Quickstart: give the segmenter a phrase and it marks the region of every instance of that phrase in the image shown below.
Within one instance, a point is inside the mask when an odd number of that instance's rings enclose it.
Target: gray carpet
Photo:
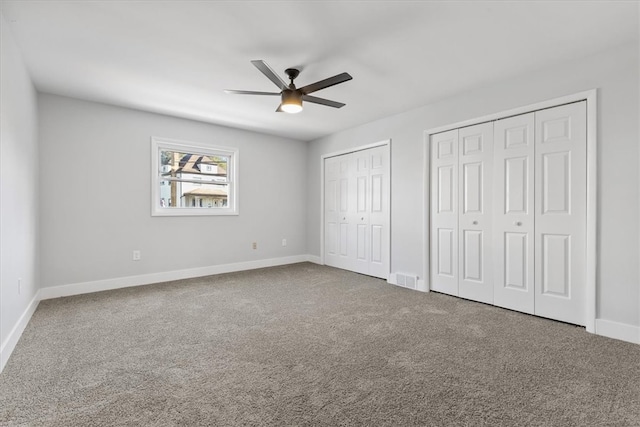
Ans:
[[[0,378],[0,425],[90,426],[115,425],[261,425],[284,426],[312,425],[539,426],[640,426],[640,346],[589,334],[581,328],[434,293],[424,294],[388,285],[384,281],[327,267],[304,263],[295,265],[214,276],[44,301],[40,304]]]

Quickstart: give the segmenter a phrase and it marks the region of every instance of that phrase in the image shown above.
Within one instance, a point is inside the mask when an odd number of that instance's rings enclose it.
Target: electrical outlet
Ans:
[[[139,261],[141,258],[141,251],[139,250],[134,250],[133,253],[133,258],[132,256],[133,261]]]
[[[257,248],[257,242],[253,242],[252,245],[252,247],[255,251]]]
[[[18,293],[20,296],[21,292],[21,285],[22,279],[20,278],[18,278]]]
[[[282,245],[283,247],[287,246],[287,242],[286,238],[283,238],[282,241]]]

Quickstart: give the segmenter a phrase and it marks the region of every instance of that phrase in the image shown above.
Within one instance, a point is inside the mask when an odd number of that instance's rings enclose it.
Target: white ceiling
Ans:
[[[128,1],[49,1],[2,1],[1,10],[12,31],[37,89],[46,92],[145,110],[288,137],[305,141],[430,103],[438,99],[556,63],[595,53],[638,38],[638,3],[605,1],[490,1],[457,2],[423,1]],[[296,115],[274,112],[280,101],[277,97],[228,95],[223,89],[278,91],[249,61],[262,58],[285,79],[284,68],[295,67],[303,69],[296,83],[298,87],[347,71],[355,78],[350,81],[313,94],[348,104],[340,110],[307,103],[303,112]]]

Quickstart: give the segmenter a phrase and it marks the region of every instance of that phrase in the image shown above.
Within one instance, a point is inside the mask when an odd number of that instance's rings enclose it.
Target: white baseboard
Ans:
[[[33,314],[38,306],[40,299],[39,290],[34,296],[3,343],[0,345],[0,372],[2,372],[8,360]]]
[[[298,255],[286,257],[251,261],[172,271],[116,278],[41,288],[40,293],[41,300],[123,288],[204,276],[276,266],[309,261],[314,262],[311,258],[316,258],[309,255]]]
[[[306,255],[307,258],[306,261],[316,264],[321,265],[323,265],[321,258],[321,257],[308,254],[310,255]]]
[[[629,342],[636,344],[640,344],[640,326],[636,326],[602,319],[596,319],[595,324],[595,334]]]

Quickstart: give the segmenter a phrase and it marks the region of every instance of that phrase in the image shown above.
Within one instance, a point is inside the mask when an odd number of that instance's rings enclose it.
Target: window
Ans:
[[[237,174],[238,149],[214,146],[195,143],[156,138],[152,138],[152,216],[220,215],[238,215],[238,195]]]

